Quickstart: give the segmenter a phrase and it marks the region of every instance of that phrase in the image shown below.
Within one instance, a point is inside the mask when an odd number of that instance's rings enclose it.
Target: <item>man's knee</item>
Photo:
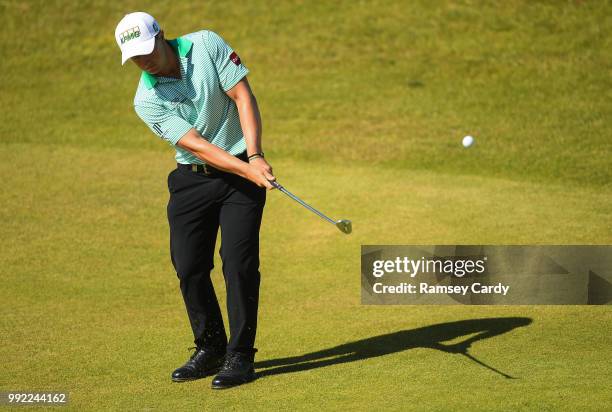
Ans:
[[[189,257],[181,257],[177,258],[177,256],[173,255],[173,261],[176,272],[179,279],[184,279],[201,276],[210,276],[210,273],[213,269],[215,265],[211,262],[204,261],[201,259],[196,259]]]
[[[259,271],[259,261],[258,257],[252,257],[240,259],[238,258],[234,258],[230,256],[225,256],[227,257],[222,257],[223,263],[223,272],[225,276],[253,277],[258,278],[260,274]]]

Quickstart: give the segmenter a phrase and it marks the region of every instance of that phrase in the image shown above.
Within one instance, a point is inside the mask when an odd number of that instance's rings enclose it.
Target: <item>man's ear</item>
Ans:
[[[156,36],[157,37],[158,35],[160,39],[163,40],[165,39],[164,35],[164,31],[160,29],[160,30]]]

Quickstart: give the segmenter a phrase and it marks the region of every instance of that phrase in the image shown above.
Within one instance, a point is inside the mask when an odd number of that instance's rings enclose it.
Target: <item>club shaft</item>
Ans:
[[[490,366],[477,359],[470,354],[466,351],[460,353],[484,367],[505,377],[506,378],[510,379],[514,379],[513,377]]]
[[[337,225],[335,221],[316,209],[309,205],[299,198],[287,190],[281,185],[275,182],[271,183],[278,189],[294,200],[299,203],[306,208],[316,214],[322,218],[335,225]]]

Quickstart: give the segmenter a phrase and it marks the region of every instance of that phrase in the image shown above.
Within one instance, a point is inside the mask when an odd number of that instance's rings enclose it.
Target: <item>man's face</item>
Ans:
[[[162,31],[155,38],[155,45],[152,52],[147,55],[134,56],[130,58],[140,69],[156,76],[167,64],[165,53],[165,49],[163,45],[164,40]]]

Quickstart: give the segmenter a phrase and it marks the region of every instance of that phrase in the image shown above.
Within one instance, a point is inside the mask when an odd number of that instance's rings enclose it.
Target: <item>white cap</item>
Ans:
[[[116,41],[122,52],[122,65],[130,58],[134,56],[150,54],[153,50],[155,42],[155,37],[160,30],[158,23],[151,15],[143,12],[134,12],[124,16],[118,24],[115,31],[115,35]]]

